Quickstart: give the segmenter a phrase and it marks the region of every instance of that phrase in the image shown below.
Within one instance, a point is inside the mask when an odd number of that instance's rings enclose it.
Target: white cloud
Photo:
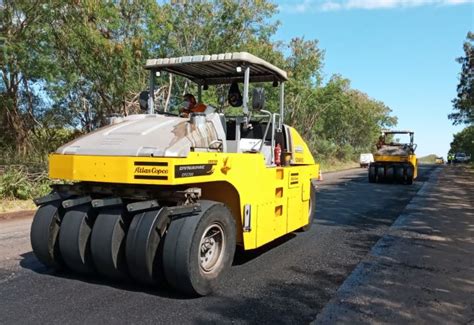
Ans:
[[[474,0],[302,0],[304,1],[292,2],[286,2],[280,5],[280,10],[288,12],[301,13],[311,11],[331,11],[357,9],[366,10],[402,8],[411,7],[416,7],[432,5],[433,6],[448,6],[466,4],[474,4]]]
[[[387,9],[405,7],[416,7],[430,5],[435,5],[439,6],[448,5],[456,5],[470,3],[474,3],[474,0],[343,0],[338,2],[330,1],[325,1],[320,5],[320,9],[326,11],[330,10],[353,9],[363,9],[367,10],[378,9]],[[331,4],[328,8],[327,4]]]

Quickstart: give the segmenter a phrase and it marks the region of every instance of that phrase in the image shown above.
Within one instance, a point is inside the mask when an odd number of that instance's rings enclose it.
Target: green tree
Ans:
[[[31,147],[30,130],[41,124],[37,119],[39,112],[45,105],[41,90],[45,84],[54,80],[57,69],[52,58],[52,50],[49,46],[52,26],[51,21],[51,13],[57,5],[53,0],[46,4],[42,1],[4,0],[0,13],[0,34],[3,39],[0,60],[0,135],[2,142],[11,142],[16,149],[17,154],[25,156]]]
[[[147,58],[165,57],[239,51],[248,51],[286,70],[289,76],[285,91],[286,109],[285,122],[298,128],[320,159],[331,157],[342,159],[351,158],[357,151],[370,150],[381,128],[395,124],[396,120],[387,106],[352,88],[349,81],[336,75],[324,85],[322,75],[324,51],[319,48],[317,40],[293,39],[288,44],[272,40],[280,22],[273,20],[278,7],[268,0],[196,0],[190,4],[180,1],[165,3],[152,0],[136,1],[76,0],[72,1],[52,0],[45,1],[5,0],[0,25],[3,55],[0,62],[0,141],[24,155],[33,151],[43,156],[55,146],[81,132],[87,132],[104,123],[107,117],[114,114],[127,115],[138,111],[137,98],[139,91],[148,88],[148,76],[143,66]],[[164,103],[171,88],[175,94],[197,90],[182,78],[169,79],[165,77],[160,80],[161,99]],[[278,90],[270,85],[264,85],[267,92],[267,110],[278,111]],[[219,96],[226,95],[228,87],[213,87],[203,95],[207,103],[217,104]]]
[[[466,40],[464,44],[464,48],[465,56],[458,58],[456,61],[462,65],[459,83],[457,87],[457,97],[453,100],[454,112],[449,115],[449,119],[453,120],[453,124],[474,123],[474,33],[469,32]]]
[[[61,70],[61,81],[50,85],[49,92],[55,100],[57,111],[72,112],[71,124],[80,125],[88,132],[98,125],[104,124],[107,116],[117,113],[125,115],[129,114],[130,103],[147,82],[147,77],[142,67],[147,54],[146,37],[147,29],[155,24],[158,29],[162,26],[157,11],[157,4],[153,1],[122,1],[118,2],[86,0],[74,5],[64,4],[55,14],[55,28],[52,32],[52,46],[58,59],[57,63]]]
[[[459,152],[463,152],[472,157],[474,157],[474,124],[465,128],[458,133],[454,134],[453,139],[450,145],[451,149],[450,151],[454,153]]]

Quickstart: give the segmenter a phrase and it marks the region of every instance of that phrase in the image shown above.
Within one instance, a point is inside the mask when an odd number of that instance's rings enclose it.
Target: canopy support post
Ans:
[[[280,107],[280,116],[278,125],[278,129],[280,132],[282,128],[282,124],[284,121],[284,82],[280,82],[280,89],[279,93],[280,101],[279,103]]]
[[[154,114],[155,110],[154,103],[155,83],[155,75],[156,71],[154,70],[150,70],[149,88],[150,88],[149,92],[148,103],[148,114]]]

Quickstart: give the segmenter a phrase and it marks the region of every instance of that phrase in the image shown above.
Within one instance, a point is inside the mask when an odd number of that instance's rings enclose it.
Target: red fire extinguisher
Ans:
[[[277,143],[274,149],[274,160],[276,165],[279,166],[281,165],[281,154],[282,150],[280,145],[281,144]]]

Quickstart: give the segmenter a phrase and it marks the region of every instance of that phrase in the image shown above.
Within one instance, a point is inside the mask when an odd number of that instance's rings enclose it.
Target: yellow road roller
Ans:
[[[116,280],[131,278],[146,285],[165,283],[185,294],[197,296],[210,294],[231,266],[236,246],[249,250],[255,249],[295,230],[308,230],[311,226],[315,210],[315,189],[311,182],[319,175],[319,168],[305,142],[295,129],[284,123],[284,87],[287,76],[286,72],[255,56],[245,52],[201,55],[147,60],[145,68],[150,72],[149,89],[139,95],[143,114],[113,118],[109,124],[62,146],[49,157],[49,177],[61,181],[54,185],[50,194],[34,201],[38,207],[31,228],[31,242],[34,253],[41,262],[50,268],[62,268],[85,275],[94,274]],[[171,95],[163,96],[157,90],[161,77],[170,76],[194,86],[200,110],[179,109],[180,100]],[[265,109],[264,82],[274,86],[279,103],[275,113]],[[203,92],[214,86],[228,94],[218,104],[202,103]],[[230,105],[242,114],[231,116],[225,112]]]
[[[369,165],[368,174],[368,178],[370,183],[381,182],[397,182],[407,184],[412,184],[418,173],[418,165],[415,151],[417,146],[414,142],[414,132],[407,130],[383,130],[377,144],[377,151],[374,155],[374,161]]]

